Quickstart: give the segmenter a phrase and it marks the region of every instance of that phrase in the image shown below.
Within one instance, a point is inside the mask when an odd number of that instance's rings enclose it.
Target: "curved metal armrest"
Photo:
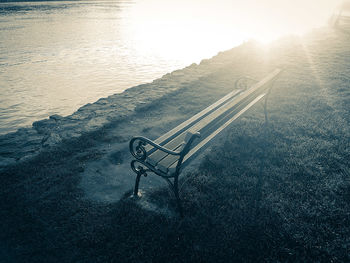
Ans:
[[[235,81],[234,85],[235,89],[241,89],[245,90],[249,87],[247,87],[247,83],[241,84],[240,82],[243,81],[249,81],[258,82],[257,80],[248,76],[244,76],[239,78]],[[240,85],[244,84],[242,85],[244,85],[244,87],[240,87]]]
[[[138,160],[145,160],[147,157],[147,152],[145,148],[146,145],[148,144],[159,150],[160,150],[168,154],[178,156],[182,156],[188,152],[189,148],[192,143],[194,139],[200,137],[200,135],[198,132],[194,133],[189,132],[189,137],[185,139],[184,146],[180,151],[173,151],[162,146],[145,137],[141,137],[141,136],[132,138],[129,144],[129,149],[132,155]]]
[[[185,145],[181,152],[181,156],[186,155],[190,149],[191,145],[196,138],[200,138],[201,136],[199,132],[196,132],[188,131],[185,138]]]
[[[180,155],[182,151],[173,151],[166,148],[160,145],[145,137],[133,137],[130,142],[129,145],[129,149],[131,153],[136,159],[141,160],[145,160],[147,157],[147,152],[145,148],[144,147],[148,144],[156,148],[157,149],[169,154],[174,155]],[[137,145],[134,145],[136,141]]]

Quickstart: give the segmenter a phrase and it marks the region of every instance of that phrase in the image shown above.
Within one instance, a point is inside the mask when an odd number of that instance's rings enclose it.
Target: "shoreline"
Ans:
[[[13,165],[21,161],[30,159],[38,155],[41,151],[57,146],[60,142],[78,138],[85,134],[97,131],[105,126],[125,119],[142,108],[158,100],[163,96],[180,89],[188,84],[197,80],[218,70],[226,64],[230,62],[227,58],[234,53],[238,53],[246,48],[257,46],[256,42],[250,41],[226,51],[220,52],[215,56],[209,59],[204,59],[198,64],[194,63],[182,69],[176,70],[150,82],[151,83],[141,84],[127,89],[121,93],[114,94],[100,99],[93,103],[89,103],[81,107],[72,114],[65,117],[58,115],[54,115],[50,116],[46,119],[40,120],[32,123],[32,127],[20,128],[15,132],[11,132],[0,136],[0,171],[10,165]]]

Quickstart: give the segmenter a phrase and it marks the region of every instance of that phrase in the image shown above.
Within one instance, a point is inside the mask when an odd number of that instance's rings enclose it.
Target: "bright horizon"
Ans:
[[[186,0],[170,1],[151,0],[138,3],[131,11],[135,22],[130,31],[139,38],[139,52],[151,52],[158,56],[173,58],[180,57],[184,59],[189,58],[188,63],[200,61],[189,61],[194,57],[199,56],[211,57],[219,51],[226,50],[238,45],[247,40],[254,39],[263,43],[268,43],[280,37],[292,34],[301,35],[315,28],[325,26],[328,19],[342,0],[310,0],[306,1],[298,0],[293,1],[287,0],[267,0],[263,1],[249,0],[239,0],[235,1],[223,0],[213,1],[205,0],[184,1]]]

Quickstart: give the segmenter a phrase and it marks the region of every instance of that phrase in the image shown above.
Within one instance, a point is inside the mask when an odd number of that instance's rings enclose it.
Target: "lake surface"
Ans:
[[[86,103],[93,102],[99,98],[120,92],[135,85],[151,81],[169,72],[214,55],[220,50],[220,46],[214,46],[205,51],[191,50],[184,55],[179,55],[182,51],[174,50],[174,46],[162,40],[161,28],[148,23],[149,19],[140,20],[141,1],[124,1],[27,2],[17,3],[0,3],[0,134],[8,133],[22,127],[31,125],[33,121],[45,118],[52,114],[69,115]],[[180,39],[184,45],[188,40]]]
[[[169,72],[213,56],[220,51],[229,49],[250,38],[255,38],[262,41],[269,41],[289,32],[300,32],[301,28],[306,29],[306,23],[309,19],[309,12],[305,12],[305,20],[300,13],[300,8],[289,7],[285,8],[286,3],[270,0],[276,7],[268,11],[265,7],[265,2],[252,0],[230,1],[191,1],[179,0],[175,1],[153,0],[117,0],[115,1],[76,1],[0,3],[0,135],[14,130],[18,128],[31,125],[33,121],[40,120],[54,114],[69,115],[83,105],[142,83],[149,82]],[[303,3],[303,10],[307,9]]]

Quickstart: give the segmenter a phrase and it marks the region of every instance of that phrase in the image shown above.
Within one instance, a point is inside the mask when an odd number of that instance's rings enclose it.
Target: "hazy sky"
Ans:
[[[151,8],[153,11],[172,11],[173,15],[192,15],[205,14],[216,18],[214,11],[221,16],[226,17],[236,13],[237,10],[250,16],[255,14],[264,17],[273,15],[282,18],[294,19],[294,18],[298,17],[303,21],[314,21],[325,18],[336,6],[343,2],[343,0],[167,0],[163,1],[155,0],[147,0],[142,3],[149,8],[143,9],[144,12],[148,12]],[[187,8],[183,8],[186,4]]]
[[[132,11],[135,23],[133,27],[129,28],[135,36],[139,37],[139,48],[144,49],[140,52],[156,52],[161,56],[184,57],[192,58],[192,53],[198,53],[198,57],[212,56],[218,51],[231,48],[248,39],[254,39],[266,43],[285,35],[294,34],[302,34],[315,27],[325,26],[330,16],[343,0],[148,0],[137,2]]]
[[[262,34],[268,31],[272,34],[282,34],[283,32],[294,33],[304,32],[313,27],[317,27],[325,24],[328,18],[335,8],[343,0],[214,0],[170,0],[166,1],[152,0],[143,1],[144,6],[137,5],[141,11],[143,17],[147,17],[147,19],[162,19],[165,21],[196,21],[205,21],[209,24],[219,24],[226,25],[230,27],[243,27],[245,31],[252,31],[252,34],[256,34],[259,30]]]

